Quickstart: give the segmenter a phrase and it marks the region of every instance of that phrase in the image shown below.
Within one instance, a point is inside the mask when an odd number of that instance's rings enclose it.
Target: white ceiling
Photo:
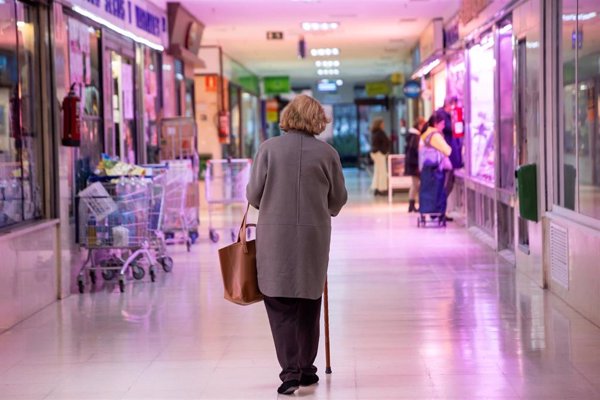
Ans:
[[[310,56],[310,49],[321,47],[340,47],[340,77],[348,82],[368,81],[382,79],[392,73],[403,70],[402,62],[408,62],[410,51],[429,22],[434,18],[452,18],[457,12],[461,0],[228,0],[183,0],[182,4],[206,25],[202,45],[220,45],[226,53],[260,76],[285,74],[291,76],[293,85],[313,83],[320,78],[316,73],[315,58]],[[301,22],[337,22],[341,25],[337,30],[326,32],[303,32]],[[299,38],[303,34],[306,40],[307,56],[303,61],[297,57],[297,46]],[[266,31],[284,31],[284,40],[276,41],[266,39]],[[165,6],[165,0],[154,0],[160,6]]]

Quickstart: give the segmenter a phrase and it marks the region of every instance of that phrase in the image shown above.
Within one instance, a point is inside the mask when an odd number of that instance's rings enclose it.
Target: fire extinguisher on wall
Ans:
[[[229,144],[230,142],[229,111],[220,111],[218,118],[218,128],[219,144]]]
[[[460,138],[464,137],[465,128],[464,125],[464,111],[462,106],[458,106],[454,108],[453,117],[453,136],[456,138]]]
[[[62,106],[63,114],[63,134],[61,140],[63,146],[80,147],[80,99],[75,92],[76,83],[73,83],[68,94],[63,100]]]

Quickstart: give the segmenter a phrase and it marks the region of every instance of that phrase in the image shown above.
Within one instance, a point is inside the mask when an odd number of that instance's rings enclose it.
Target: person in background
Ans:
[[[459,169],[463,167],[461,147],[461,140],[453,137],[453,131],[452,114],[457,105],[458,101],[457,96],[450,96],[445,99],[444,106],[435,112],[445,120],[445,126],[442,133],[446,142],[451,148],[452,152],[449,158],[452,168],[446,171],[445,182],[445,189],[447,198],[453,190],[455,179],[454,169]],[[446,217],[446,221],[452,221],[452,218]]]
[[[286,134],[269,139],[261,144],[252,167],[251,174],[246,193],[249,204],[259,210],[256,238],[258,285],[263,297],[281,370],[279,376],[282,383],[277,390],[279,394],[292,395],[299,387],[316,384],[319,380],[315,363],[319,344],[321,303],[327,274],[331,235],[331,218],[337,216],[347,200],[347,193],[339,155],[332,146],[315,138],[325,130],[328,120],[320,103],[310,96],[300,95],[292,100],[281,113],[280,127]]]
[[[373,175],[373,179],[371,187],[375,195],[386,195],[388,187],[387,164],[387,156],[390,151],[390,140],[384,130],[384,119],[378,117],[373,120],[371,128],[371,137],[372,139],[370,156],[374,163]]]
[[[418,212],[416,205],[419,189],[420,180],[419,167],[419,150],[420,136],[426,124],[424,117],[419,117],[413,127],[409,129],[406,139],[405,156],[405,176],[411,176],[412,180],[410,189],[409,190],[409,207],[408,212]]]

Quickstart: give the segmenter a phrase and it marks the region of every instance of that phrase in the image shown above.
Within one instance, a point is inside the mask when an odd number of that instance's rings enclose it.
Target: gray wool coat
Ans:
[[[331,232],[331,217],[337,215],[348,199],[339,155],[332,146],[302,132],[290,131],[282,136],[271,138],[261,145],[255,158],[247,191],[247,198],[250,204],[259,210],[256,239],[258,280],[260,291],[270,297],[283,297],[317,299],[322,296],[328,267]]]

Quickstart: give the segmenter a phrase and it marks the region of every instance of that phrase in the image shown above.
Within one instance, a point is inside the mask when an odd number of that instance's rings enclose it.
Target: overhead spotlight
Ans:
[[[318,51],[318,55],[321,56],[327,55],[326,54],[326,50],[324,49],[319,49]]]
[[[317,74],[320,76],[324,75],[324,71],[320,69],[318,71],[317,69]]]
[[[334,60],[336,61],[333,61],[333,65],[334,67],[338,67],[340,66],[340,62],[338,60]]]
[[[339,69],[334,69],[333,71],[333,75],[339,75],[340,73]]]
[[[316,61],[315,64],[316,67],[320,67],[322,66],[322,62],[320,61]]]
[[[329,56],[332,55],[332,49],[328,48],[326,49],[325,50],[325,55]]]
[[[344,80],[339,79],[337,80],[336,81],[337,86],[342,86],[344,82],[342,81]]]
[[[339,24],[335,22],[329,24],[329,29],[333,30],[338,28],[339,26]]]
[[[320,25],[320,29],[323,30],[328,30],[329,28],[329,24],[327,23],[321,23]]]
[[[305,22],[303,23],[302,24],[302,28],[307,31],[311,30],[311,24],[306,22]]]
[[[319,30],[320,26],[320,24],[315,22],[316,23],[311,23],[310,26],[311,24],[311,29],[314,30]]]
[[[313,57],[318,55],[317,51],[316,49],[312,49],[311,52],[311,54]]]

